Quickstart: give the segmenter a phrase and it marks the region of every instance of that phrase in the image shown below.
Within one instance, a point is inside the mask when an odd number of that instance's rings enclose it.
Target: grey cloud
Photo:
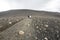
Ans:
[[[6,9],[34,9],[34,10],[60,11],[60,5],[59,4],[60,2],[59,0],[5,0],[5,1],[3,0],[2,2],[6,3],[7,5],[6,6],[8,8],[4,9],[5,11]],[[2,9],[3,9],[3,6],[0,4],[2,6]],[[4,11],[2,10],[2,11]],[[5,5],[5,4],[4,5]],[[0,7],[1,8],[1,7]],[[4,8],[5,8],[5,7]]]

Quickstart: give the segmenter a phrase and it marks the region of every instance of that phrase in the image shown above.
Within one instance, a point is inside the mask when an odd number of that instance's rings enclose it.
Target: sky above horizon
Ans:
[[[39,10],[52,11],[56,12],[60,12],[60,0],[0,0],[0,12],[3,11],[5,11],[13,9],[28,9]]]

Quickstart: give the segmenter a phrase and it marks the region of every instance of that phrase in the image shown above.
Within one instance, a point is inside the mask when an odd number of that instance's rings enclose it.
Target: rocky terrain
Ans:
[[[24,14],[20,14],[18,13],[19,15],[16,15],[17,11],[16,11],[16,14],[15,11],[14,12],[11,12],[11,14],[6,14],[6,15],[0,16],[1,18],[0,18],[0,40],[60,40],[60,17],[59,18],[60,14],[57,13],[57,14],[56,13],[55,14],[54,13],[52,14],[52,12],[38,12],[38,11],[35,11],[35,12],[30,10],[30,11],[27,11],[27,10],[26,11],[21,11],[20,13],[23,13],[23,12],[28,13],[24,15]],[[30,18],[27,16],[30,15],[33,16]],[[5,13],[8,13],[8,12],[5,12]],[[6,16],[6,15],[9,15],[9,16]],[[28,14],[29,12],[30,14]],[[49,13],[51,13],[50,15]],[[21,15],[21,16],[18,16]],[[4,14],[4,13],[3,14]],[[12,13],[13,13],[13,14]],[[15,14],[14,13],[15,13]],[[35,14],[34,14],[35,13]],[[39,13],[40,13],[40,14]],[[45,14],[44,14],[45,13]],[[1,15],[2,15],[2,14]],[[13,14],[14,14],[14,15]]]
[[[35,28],[35,32],[37,37],[37,40],[60,40],[60,19],[54,19],[50,18],[52,19],[48,18],[35,18],[33,22],[34,23],[33,26]]]

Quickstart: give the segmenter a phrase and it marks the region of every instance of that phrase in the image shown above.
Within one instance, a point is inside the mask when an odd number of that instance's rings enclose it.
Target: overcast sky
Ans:
[[[0,11],[4,11],[14,9],[27,9],[40,10],[44,10],[51,11],[55,11],[60,12],[60,0],[0,0]]]

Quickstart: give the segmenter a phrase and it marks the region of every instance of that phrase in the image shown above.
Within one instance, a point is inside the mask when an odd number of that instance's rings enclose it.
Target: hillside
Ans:
[[[21,10],[11,10],[3,12],[0,12],[0,18],[2,15],[2,17],[6,16],[4,17],[9,16],[23,16],[32,15],[35,16],[33,15],[44,16],[51,16],[60,17],[60,13],[56,12],[52,12],[44,11],[39,11],[33,10],[23,9]]]

